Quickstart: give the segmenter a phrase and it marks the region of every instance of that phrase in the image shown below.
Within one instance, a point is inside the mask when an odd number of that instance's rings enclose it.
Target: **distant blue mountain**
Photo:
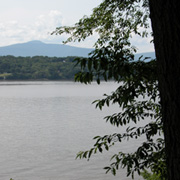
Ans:
[[[93,49],[75,47],[61,44],[47,44],[40,41],[29,41],[31,42],[17,44],[1,47],[0,48],[0,56],[12,55],[17,57],[18,56],[24,56],[22,57],[31,56],[44,56],[55,57],[59,57],[76,56],[87,57],[88,55],[92,50]]]
[[[142,60],[146,57],[150,57],[151,59],[155,59],[156,57],[155,56],[155,52],[144,52],[146,53],[141,53],[135,54],[135,60],[137,60],[142,56],[143,56],[141,60]],[[147,60],[148,62],[148,59]]]
[[[20,56],[24,57],[31,56],[40,56],[59,57],[76,56],[83,57],[87,57],[88,55],[93,49],[87,48],[83,48],[75,47],[67,45],[59,44],[47,44],[40,41],[29,41],[31,42],[17,44],[1,47],[0,48],[0,56],[12,55],[17,57]],[[136,61],[142,54],[144,57],[148,57],[155,58],[155,53],[153,52],[147,52],[149,53],[144,53],[136,54],[135,57]]]

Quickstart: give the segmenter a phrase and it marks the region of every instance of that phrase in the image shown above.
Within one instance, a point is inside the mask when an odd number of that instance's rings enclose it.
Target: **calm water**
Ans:
[[[102,83],[99,87],[97,84],[87,85],[83,85],[78,83],[68,82],[0,82],[0,170],[0,179],[5,180],[9,180],[11,177],[15,180],[110,180],[122,180],[131,179],[126,177],[126,170],[120,170],[115,177],[110,174],[105,174],[104,167],[110,164],[109,160],[113,153],[121,150],[130,151],[136,147],[139,142],[123,143],[115,147],[109,152],[93,156],[90,161],[84,160],[75,160],[76,154],[81,150],[87,150],[92,146],[94,142],[92,138],[97,135],[103,135],[115,132],[121,132],[124,128],[115,128],[106,123],[103,119],[104,116],[118,111],[118,107],[106,108],[102,111],[95,109],[95,105],[90,104],[94,100],[102,97],[103,93],[111,93],[118,85],[114,83]]]

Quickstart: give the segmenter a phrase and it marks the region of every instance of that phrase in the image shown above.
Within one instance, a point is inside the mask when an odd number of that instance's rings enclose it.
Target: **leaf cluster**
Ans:
[[[131,44],[130,40],[133,34],[138,35],[143,38],[148,36],[149,20],[149,13],[148,0],[104,0],[96,9],[95,7],[90,17],[85,16],[77,23],[72,27],[59,27],[52,33],[59,35],[65,33],[69,34],[69,38],[64,42],[82,41],[97,32],[98,38],[94,45],[95,50],[90,53],[88,58],[79,58],[75,60],[82,70],[75,75],[75,80],[84,83],[90,83],[95,79],[99,85],[102,80],[113,80],[119,83],[119,87],[109,95],[105,94],[103,99],[93,101],[100,110],[105,106],[109,106],[116,103],[119,107],[119,112],[113,114],[105,117],[106,122],[118,127],[125,126],[126,128],[125,132],[101,136],[97,136],[93,139],[96,141],[93,147],[90,150],[78,152],[77,158],[86,158],[89,160],[92,155],[98,152],[102,153],[104,150],[108,150],[113,146],[125,140],[137,139],[143,136],[145,140],[134,152],[130,153],[119,152],[113,155],[111,165],[105,168],[107,172],[111,172],[115,175],[119,167],[127,168],[127,176],[132,175],[134,178],[134,172],[140,173],[146,169],[150,169],[154,174],[160,174],[161,178],[166,178],[166,171],[163,133],[162,124],[162,119],[157,76],[157,69],[156,60],[146,57],[140,57],[136,60],[134,54],[137,49]],[[146,122],[143,127],[138,124],[141,120]],[[133,127],[132,123],[136,124]]]
[[[134,178],[134,172],[138,172],[139,174],[145,169],[150,169],[156,173],[161,173],[162,177],[165,177],[166,173],[165,160],[164,144],[162,127],[161,112],[161,107],[159,103],[159,95],[157,81],[146,83],[146,81],[137,83],[134,79],[123,81],[123,83],[117,89],[117,90],[110,95],[104,95],[104,99],[93,101],[100,110],[105,106],[108,106],[112,104],[118,104],[120,108],[120,112],[107,116],[104,119],[112,125],[119,127],[120,126],[126,126],[126,132],[122,133],[116,133],[108,135],[102,136],[97,136],[93,139],[97,141],[95,142],[94,147],[87,151],[82,151],[76,156],[79,158],[90,158],[92,154],[96,154],[98,152],[103,152],[103,150],[108,150],[114,145],[125,140],[137,139],[143,136],[146,140],[138,148],[134,153],[128,153],[120,152],[112,157],[113,162],[107,168],[105,166],[106,172],[111,172],[115,175],[119,167],[127,168],[127,176],[132,175]],[[127,126],[129,123],[134,122],[134,125],[143,120],[147,123],[143,126]],[[147,119],[151,119],[148,122]]]

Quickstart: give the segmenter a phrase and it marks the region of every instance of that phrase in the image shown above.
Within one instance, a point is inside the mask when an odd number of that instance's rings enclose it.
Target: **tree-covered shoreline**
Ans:
[[[38,80],[73,80],[74,78],[74,74],[79,71],[79,67],[74,67],[74,64],[75,65],[73,61],[76,57],[51,57],[43,56],[23,57],[18,57],[12,56],[8,55],[10,56],[0,56],[0,80],[33,80],[31,81]]]

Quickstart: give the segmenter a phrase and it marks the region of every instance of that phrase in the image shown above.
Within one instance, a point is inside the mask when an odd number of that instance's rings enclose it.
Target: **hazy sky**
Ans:
[[[103,0],[0,0],[1,3],[0,8],[0,46],[10,45],[16,43],[21,43],[33,40],[39,40],[48,43],[62,43],[63,37],[49,35],[57,27],[63,25],[72,25],[80,19],[84,15],[90,15],[93,8],[97,6]],[[135,42],[141,52],[153,51],[153,46],[149,44],[149,39],[145,40],[141,40],[138,38],[134,37],[133,41]],[[92,47],[95,37],[91,37],[93,38],[89,38],[84,42],[79,44],[77,43],[71,45],[83,47]]]

